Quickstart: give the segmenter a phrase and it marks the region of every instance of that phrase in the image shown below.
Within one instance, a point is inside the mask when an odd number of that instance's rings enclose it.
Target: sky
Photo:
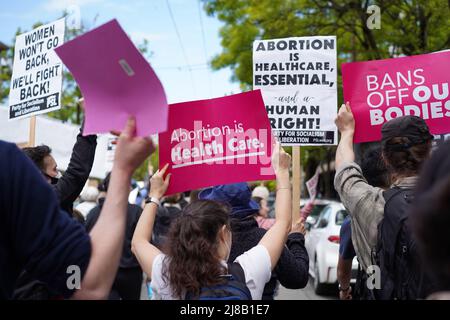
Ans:
[[[231,82],[231,70],[227,69],[213,71],[209,65],[213,57],[221,51],[219,32],[222,23],[214,17],[208,17],[200,4],[198,0],[56,0],[0,0],[0,41],[8,45],[13,44],[16,30],[20,27],[24,31],[31,30],[32,25],[39,21],[46,23],[56,20],[61,17],[64,10],[73,11],[73,7],[79,9],[82,22],[90,29],[116,18],[136,45],[147,39],[149,43],[148,48],[152,54],[147,58],[163,84],[169,103],[173,103],[212,98],[240,92],[239,85]]]

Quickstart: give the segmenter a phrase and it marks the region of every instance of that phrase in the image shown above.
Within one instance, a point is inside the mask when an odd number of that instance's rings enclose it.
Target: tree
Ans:
[[[338,69],[338,88],[339,104],[342,103],[342,82],[340,66],[343,62],[360,61],[426,53],[445,49],[450,46],[450,3],[446,0],[381,0],[377,1],[361,0],[342,0],[338,1],[316,0],[203,0],[206,12],[224,22],[224,26],[220,29],[222,51],[211,60],[212,69],[231,68],[233,73],[232,80],[239,82],[242,90],[252,89],[252,44],[254,40],[296,36],[337,35]],[[302,147],[302,162],[307,178],[313,175],[317,164],[325,162],[329,169],[335,152],[335,147]],[[368,27],[367,22],[371,15],[367,10],[371,4],[379,5],[381,16],[381,29],[372,29]],[[323,176],[325,196],[330,196],[334,191],[331,185],[333,176]]]

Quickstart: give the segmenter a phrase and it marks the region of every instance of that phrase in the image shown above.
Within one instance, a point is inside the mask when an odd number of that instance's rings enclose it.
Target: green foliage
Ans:
[[[342,104],[342,80],[340,67],[343,62],[373,60],[394,57],[400,55],[413,55],[448,49],[450,45],[450,3],[445,0],[341,0],[337,1],[317,0],[203,0],[205,10],[210,16],[215,16],[225,24],[220,31],[222,52],[215,56],[211,64],[213,69],[230,68],[233,72],[232,80],[239,82],[242,90],[252,89],[252,44],[254,40],[300,36],[323,35],[337,35],[338,69],[338,105]],[[307,179],[314,174],[316,166],[320,163],[330,168],[335,152],[335,147],[301,147],[301,161]],[[379,5],[381,16],[381,29],[369,29],[366,24],[368,17],[367,8],[373,4]],[[326,193],[331,194],[331,177],[325,177]]]
[[[157,145],[156,151],[136,170],[133,176],[133,178],[139,181],[142,181],[146,177],[148,173],[149,163],[150,163],[152,167],[154,172],[158,169],[159,165],[159,148]]]

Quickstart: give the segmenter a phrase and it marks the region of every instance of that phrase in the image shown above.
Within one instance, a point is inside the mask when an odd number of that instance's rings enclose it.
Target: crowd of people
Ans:
[[[87,185],[95,154],[96,136],[78,135],[67,170],[61,175],[48,146],[19,149],[13,144],[0,141],[0,208],[0,299],[140,299],[143,280],[147,282],[151,299],[198,299],[273,300],[280,285],[291,290],[306,287],[309,277],[309,259],[305,244],[305,218],[314,204],[310,202],[299,215],[293,214],[290,170],[291,158],[278,143],[273,148],[272,164],[276,175],[275,218],[269,216],[269,191],[261,185],[251,190],[247,182],[216,186],[192,192],[188,201],[183,194],[165,195],[171,179],[166,165],[152,175],[134,205],[128,202],[133,173],[155,149],[151,139],[135,136],[135,120],[130,118],[118,139],[113,169],[97,188]],[[366,152],[360,164],[356,163],[353,142],[355,123],[349,104],[340,107],[336,123],[342,136],[336,152],[334,185],[349,215],[341,227],[339,258],[337,272],[341,299],[450,299],[450,246],[446,232],[450,226],[450,142],[432,151],[432,137],[424,120],[414,116],[404,116],[386,122],[381,128],[382,142]],[[353,259],[356,255],[359,265],[357,282],[353,289],[350,283]],[[74,208],[77,198],[82,201]]]

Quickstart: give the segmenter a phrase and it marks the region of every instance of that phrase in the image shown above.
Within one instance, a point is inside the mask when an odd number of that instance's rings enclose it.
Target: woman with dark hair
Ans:
[[[230,210],[228,206],[214,201],[198,200],[184,208],[181,216],[177,218],[171,226],[165,247],[164,254],[154,246],[149,243],[159,199],[163,196],[167,189],[171,175],[163,178],[167,169],[167,165],[152,177],[150,196],[152,200],[145,208],[135,232],[132,243],[132,249],[146,274],[151,278],[153,295],[153,299],[200,299],[205,289],[227,284],[227,279],[238,278],[243,284],[248,298],[257,300],[261,299],[265,283],[270,279],[271,271],[277,263],[291,227],[291,198],[289,174],[290,156],[277,144],[273,154],[272,161],[276,175],[278,188],[277,192],[276,217],[276,222],[256,246],[237,257],[231,265],[226,263],[230,253],[232,240],[229,216]]]
[[[238,183],[216,186],[204,189],[199,195],[199,199],[217,201],[225,204],[230,207],[231,228],[233,241],[228,262],[233,262],[236,258],[257,245],[267,232],[267,230],[259,227],[255,217],[260,209],[258,203],[251,198],[252,194],[247,182]],[[308,267],[309,269],[309,258],[304,243],[304,236],[303,219],[299,221],[293,221],[290,233],[277,264],[273,269],[271,278],[266,284],[263,291],[262,300],[273,300],[278,288],[279,284],[288,289],[300,289],[305,287],[309,278]]]

